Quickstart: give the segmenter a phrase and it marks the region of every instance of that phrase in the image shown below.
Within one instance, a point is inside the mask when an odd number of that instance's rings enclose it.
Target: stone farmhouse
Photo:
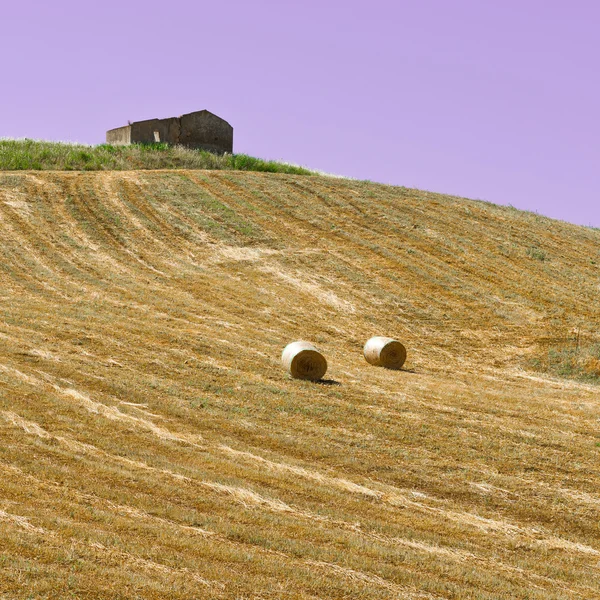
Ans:
[[[167,143],[173,145],[180,145],[192,148],[206,150],[220,154],[233,152],[233,127],[226,121],[207,110],[202,110],[176,117],[161,119],[153,119],[130,123],[125,126],[109,130],[106,134],[106,142],[115,145],[123,145],[139,143]]]

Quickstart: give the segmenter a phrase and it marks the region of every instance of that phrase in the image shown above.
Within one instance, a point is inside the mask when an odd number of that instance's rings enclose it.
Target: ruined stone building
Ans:
[[[115,145],[122,145],[140,143],[167,143],[173,145],[181,145],[191,148],[202,149],[217,153],[233,153],[233,127],[227,122],[207,110],[201,110],[177,117],[162,119],[153,119],[131,123],[125,126],[109,130],[106,134],[106,142]]]

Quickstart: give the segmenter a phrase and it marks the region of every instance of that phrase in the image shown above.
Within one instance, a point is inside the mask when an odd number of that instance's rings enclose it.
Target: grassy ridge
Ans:
[[[93,146],[24,139],[26,140],[0,140],[0,170],[53,170],[76,171],[127,170],[181,169],[200,169],[253,171],[302,175],[314,174],[309,170],[299,166],[269,160],[265,160],[244,154],[233,154],[217,155],[207,151],[190,149],[180,146],[171,146],[167,144],[158,144],[119,146],[104,144]]]

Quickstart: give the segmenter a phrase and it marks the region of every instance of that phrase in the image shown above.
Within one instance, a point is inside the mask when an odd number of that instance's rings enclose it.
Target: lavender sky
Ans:
[[[0,1],[0,137],[23,137],[101,143],[106,129],[147,118],[174,116],[206,107],[234,125],[234,150],[268,158],[281,159],[337,174],[482,199],[526,209],[581,224],[600,226],[600,35],[600,1],[535,0],[286,1],[256,0],[203,1],[105,0]]]

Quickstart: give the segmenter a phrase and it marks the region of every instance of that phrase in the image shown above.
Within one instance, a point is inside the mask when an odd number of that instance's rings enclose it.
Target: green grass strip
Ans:
[[[20,140],[0,139],[0,170],[52,170],[75,171],[124,170],[188,169],[255,171],[304,175],[312,175],[316,173],[305,168],[281,162],[261,159],[244,154],[231,154],[217,155],[207,151],[163,144],[115,146],[107,144],[92,146],[77,144],[41,141],[28,139]]]

